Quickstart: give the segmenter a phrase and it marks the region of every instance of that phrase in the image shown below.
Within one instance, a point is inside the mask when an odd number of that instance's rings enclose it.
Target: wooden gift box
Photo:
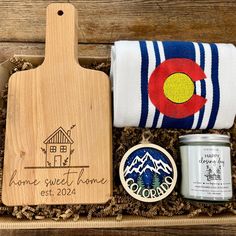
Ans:
[[[61,221],[57,222],[50,219],[40,220],[17,220],[16,218],[9,216],[0,216],[0,229],[46,229],[71,228],[100,228],[141,227],[161,227],[192,226],[207,225],[215,225],[215,227],[224,225],[235,224],[236,220],[236,216],[231,214],[227,215],[223,215],[210,217],[208,216],[202,216],[191,218],[189,218],[185,215],[169,217],[164,217],[146,218],[134,216],[123,216],[122,221],[117,221],[115,217],[96,218],[95,216],[92,220],[88,221],[86,217],[81,217],[76,223],[72,220]],[[8,80],[10,75],[9,72],[12,69],[13,65],[9,60],[7,60],[0,65],[0,90],[2,90]],[[43,56],[33,56],[21,55],[20,57],[29,61],[34,65],[40,65],[43,61]],[[80,58],[80,63],[84,65],[89,64],[94,61],[94,58]],[[96,62],[107,62],[110,58],[101,56],[96,58]]]

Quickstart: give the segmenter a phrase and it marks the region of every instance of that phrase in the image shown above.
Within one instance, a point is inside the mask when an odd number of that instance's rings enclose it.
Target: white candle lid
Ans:
[[[179,137],[180,143],[187,143],[204,142],[208,142],[225,143],[230,143],[230,137],[229,135],[213,134],[190,134],[186,135],[183,135]]]

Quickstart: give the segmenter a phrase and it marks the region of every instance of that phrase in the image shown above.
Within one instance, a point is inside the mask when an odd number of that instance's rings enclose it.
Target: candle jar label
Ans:
[[[195,198],[197,197],[205,199],[219,199],[232,198],[232,187],[231,170],[230,149],[229,147],[209,146],[181,146],[181,152],[182,156],[188,152],[187,158],[189,171],[189,181],[188,185],[189,191],[189,195]],[[182,186],[183,189],[188,186]]]

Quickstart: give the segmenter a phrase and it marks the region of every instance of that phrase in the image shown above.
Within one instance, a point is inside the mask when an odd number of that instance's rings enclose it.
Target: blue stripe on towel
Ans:
[[[205,66],[205,53],[204,48],[202,44],[203,43],[198,43],[200,51],[200,66],[204,72]],[[196,128],[197,129],[199,129],[201,126],[204,114],[205,108],[205,106],[204,106],[200,109],[198,121]],[[201,96],[205,98],[206,96],[206,84],[205,80],[202,80],[200,81],[201,85]]]
[[[195,51],[194,44],[191,42],[171,42],[165,41],[167,42],[163,42],[163,44],[165,55],[166,61],[167,59],[176,58],[187,58],[192,60],[195,61]],[[162,127],[165,128],[180,128],[191,129],[193,124],[194,119],[194,115],[188,117],[180,119],[172,118],[165,116],[163,118]]]
[[[141,127],[145,127],[147,121],[148,111],[148,72],[149,60],[148,55],[147,46],[145,41],[141,41],[139,42],[141,53],[141,115],[139,125]]]
[[[219,60],[218,49],[216,45],[217,44],[210,44],[212,57],[212,64],[211,77],[213,89],[213,100],[211,113],[208,124],[207,129],[210,129],[214,127],[218,112],[219,108],[220,96],[220,91],[218,77],[218,72]]]
[[[156,62],[156,66],[155,67],[159,66],[160,64],[160,54],[158,46],[158,44],[155,40],[153,43],[153,44],[155,55]],[[156,128],[157,126],[158,119],[160,114],[159,110],[156,109],[155,111],[154,118],[152,126],[152,128]]]

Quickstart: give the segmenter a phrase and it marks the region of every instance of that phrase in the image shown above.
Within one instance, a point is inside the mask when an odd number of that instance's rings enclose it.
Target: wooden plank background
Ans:
[[[74,0],[70,1],[78,9],[79,21],[79,42],[84,43],[111,43],[116,40],[121,39],[135,39],[186,40],[225,42],[235,42],[236,28],[236,6],[235,1],[223,0],[194,1],[184,0],[150,0],[146,1],[142,0]],[[0,2],[1,15],[0,13],[0,41],[23,42],[44,42],[45,36],[45,10],[47,5],[52,2],[66,2],[64,1],[53,1],[43,0],[39,1],[25,0],[27,1],[18,0],[10,1],[4,0]]]
[[[209,236],[214,235],[221,236],[219,235],[235,236],[236,232],[235,228],[231,225],[225,226],[221,226],[217,226],[205,227],[200,226],[184,227],[186,228],[178,227],[170,227],[148,228],[141,228],[138,230],[133,228],[115,229],[73,229],[46,229],[38,231],[34,230],[2,230],[2,236],[24,236],[28,235],[33,236],[44,236],[48,235],[53,236],[112,236],[125,236],[129,235],[136,236],[152,236],[156,235],[161,236],[191,236],[189,235],[198,236],[196,235],[203,236]]]
[[[0,40],[0,63],[8,59],[13,55],[44,55],[44,43],[38,43],[16,42],[1,42]],[[79,49],[79,56],[82,58],[91,58],[91,60],[95,60],[98,58],[109,58],[110,56],[110,51],[111,45],[109,44],[79,44],[78,51]]]
[[[78,10],[79,16],[79,57],[100,58],[98,57],[108,58],[110,54],[110,46],[114,41],[122,39],[139,39],[176,40],[212,42],[221,42],[236,43],[236,0],[145,0],[72,0],[67,2],[73,3]],[[47,5],[52,2],[64,2],[66,1],[32,0],[0,0],[0,63],[15,54],[23,54],[40,55],[44,54],[45,28],[45,10]],[[168,227],[137,229],[97,229],[75,230],[44,230],[40,231],[12,230],[0,230],[0,235],[23,235],[27,234],[32,235],[122,235],[181,235],[236,235],[236,222],[235,225],[221,226],[177,227]]]

